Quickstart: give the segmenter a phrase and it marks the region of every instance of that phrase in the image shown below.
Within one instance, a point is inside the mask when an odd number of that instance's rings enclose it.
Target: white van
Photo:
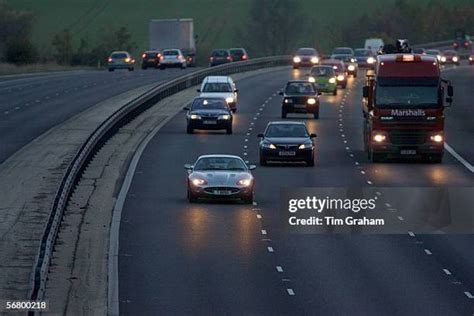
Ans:
[[[225,98],[231,110],[235,112],[237,108],[237,103],[238,91],[234,82],[231,77],[227,76],[207,76],[203,81],[200,89],[197,90],[200,92],[200,97],[220,97]]]
[[[372,54],[376,55],[378,52],[382,50],[384,46],[384,42],[382,39],[378,38],[370,38],[365,40],[365,44],[364,48],[367,49],[371,50]]]

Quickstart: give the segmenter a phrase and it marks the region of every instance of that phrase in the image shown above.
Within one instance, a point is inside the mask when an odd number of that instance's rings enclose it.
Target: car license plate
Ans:
[[[210,120],[207,120],[203,121],[203,124],[212,125],[214,125],[218,123],[215,121]]]
[[[231,194],[231,191],[227,190],[214,190],[214,194],[219,195],[227,195]]]
[[[155,59],[153,58],[148,59],[149,62],[155,62]]]
[[[400,153],[402,155],[416,155],[416,150],[401,150]]]
[[[327,84],[318,84],[318,87],[321,88],[326,88],[327,86]]]
[[[279,154],[281,156],[295,156],[296,154],[296,152],[294,151],[280,151]]]
[[[295,104],[294,107],[297,108],[304,108],[307,106],[303,104]]]

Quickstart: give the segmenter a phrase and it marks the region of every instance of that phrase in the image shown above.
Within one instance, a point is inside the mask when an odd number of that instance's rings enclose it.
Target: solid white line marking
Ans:
[[[415,237],[415,234],[413,232],[409,231],[408,233],[411,237]]]
[[[261,230],[262,235],[267,235],[267,234],[266,230]]]
[[[290,296],[294,296],[295,294],[296,293],[292,290],[294,289],[288,288],[287,291]]]
[[[280,266],[276,266],[276,270],[281,273],[282,271],[283,273],[283,268]]]
[[[455,158],[462,164],[472,173],[474,173],[474,166],[473,166],[467,161],[463,158],[456,152],[455,152],[453,148],[452,148],[446,143],[444,143],[444,148]]]
[[[443,269],[444,273],[447,275],[452,275],[452,273],[447,269]]]
[[[385,203],[385,206],[389,208],[392,206],[388,203]]]
[[[469,299],[473,299],[474,297],[470,292],[466,291],[464,293]]]
[[[398,218],[401,222],[402,221],[405,219],[401,216],[398,216]]]
[[[432,252],[428,249],[424,249],[425,253],[428,255],[432,255]]]
[[[274,252],[274,249],[272,247],[267,247],[268,252],[272,252],[270,253]]]

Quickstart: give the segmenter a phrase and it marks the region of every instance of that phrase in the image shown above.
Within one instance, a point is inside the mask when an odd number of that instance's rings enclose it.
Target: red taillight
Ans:
[[[227,60],[232,61],[232,57],[231,56],[227,56]]]
[[[146,54],[144,52],[142,55],[143,60],[144,59],[146,58]]]
[[[453,47],[456,47],[454,48],[458,47],[458,44],[457,43],[453,43]]]
[[[209,59],[211,60],[209,61],[211,61],[215,58],[211,56]]]
[[[160,56],[160,60],[164,60],[164,56]]]
[[[247,55],[243,55],[242,58],[244,60],[248,59],[248,56]]]
[[[157,58],[160,58],[161,56],[160,52],[159,54],[158,52],[156,55]]]
[[[188,57],[188,61],[192,61],[193,60],[192,57]]]
[[[112,62],[113,60],[110,56],[108,59],[108,62]]]
[[[470,46],[469,45],[469,44],[466,40],[464,43],[465,48],[466,47]]]

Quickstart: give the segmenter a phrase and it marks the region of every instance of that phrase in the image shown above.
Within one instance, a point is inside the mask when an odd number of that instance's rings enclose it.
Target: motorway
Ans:
[[[123,209],[120,237],[119,281],[121,314],[153,314],[155,310],[163,314],[272,314],[340,315],[353,314],[376,315],[386,314],[447,315],[471,315],[474,310],[474,301],[465,294],[474,288],[474,255],[472,251],[474,235],[426,235],[413,237],[409,235],[310,235],[288,234],[281,229],[278,201],[280,187],[404,186],[472,186],[473,174],[449,154],[442,164],[425,164],[413,162],[371,164],[362,150],[362,123],[360,107],[362,76],[351,80],[345,95],[332,96],[322,95],[321,120],[305,119],[311,132],[318,133],[316,167],[278,166],[257,168],[256,206],[208,203],[188,204],[186,200],[184,164],[193,162],[200,154],[217,153],[238,154],[253,162],[258,161],[258,133],[263,131],[268,121],[279,119],[279,97],[276,93],[288,79],[302,76],[300,71],[284,70],[236,82],[240,92],[239,109],[234,124],[234,135],[206,132],[193,135],[186,135],[184,114],[178,115],[165,126],[148,145],[139,162]],[[473,152],[466,141],[466,135],[472,136],[472,108],[468,102],[474,81],[472,68],[446,71],[456,89],[455,104],[448,110],[447,142],[468,161],[474,162]]]
[[[147,146],[139,161],[123,208],[120,231],[119,281],[120,315],[183,314],[214,315],[437,315],[472,315],[474,311],[474,271],[473,235],[409,235],[341,235],[287,234],[280,223],[278,199],[281,187],[438,186],[473,186],[473,173],[447,153],[442,164],[431,164],[406,161],[397,163],[369,163],[363,151],[361,101],[362,74],[355,80],[351,78],[345,94],[321,96],[321,118],[317,120],[299,116],[294,117],[306,121],[310,131],[318,134],[316,164],[314,168],[282,165],[256,168],[256,205],[204,203],[187,204],[184,163],[193,163],[199,155],[213,153],[237,154],[253,162],[258,162],[258,135],[270,120],[280,120],[280,98],[277,93],[288,79],[302,77],[302,71],[288,69],[255,76],[237,82],[240,93],[239,108],[234,121],[234,135],[217,132],[204,132],[191,135],[185,134],[185,113],[179,114],[163,127]],[[474,152],[468,141],[474,134],[472,123],[473,111],[471,104],[474,75],[473,68],[461,67],[444,72],[455,86],[455,102],[447,112],[447,143],[467,161],[474,164]]]
[[[139,69],[132,72],[126,71],[116,71],[112,73],[105,71],[90,71],[50,74],[38,76],[27,76],[19,78],[12,77],[5,79],[0,78],[0,164],[15,152],[52,127],[63,122],[77,114],[98,103],[121,93],[146,85],[165,80],[181,75],[186,72],[194,71],[196,68],[189,68],[185,70],[169,69],[163,71],[151,69],[143,71]]]

